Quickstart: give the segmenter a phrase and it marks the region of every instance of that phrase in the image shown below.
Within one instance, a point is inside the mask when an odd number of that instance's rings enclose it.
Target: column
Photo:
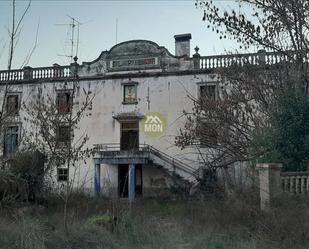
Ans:
[[[95,163],[94,176],[94,188],[95,196],[100,196],[101,186],[100,178],[101,174],[100,164]]]
[[[129,177],[128,184],[128,188],[129,202],[133,202],[135,198],[135,164],[129,164],[129,170],[128,175],[129,175],[128,179]]]
[[[280,172],[281,174],[282,165],[280,164],[269,164],[265,163],[263,164],[257,164],[257,168],[259,171],[259,178],[260,200],[260,204],[261,210],[265,211],[269,211],[269,209],[272,203],[273,199],[277,196],[281,194],[282,190]]]

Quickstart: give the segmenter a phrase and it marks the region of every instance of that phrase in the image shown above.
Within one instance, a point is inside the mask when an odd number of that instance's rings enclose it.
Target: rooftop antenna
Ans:
[[[116,18],[116,45],[118,42],[118,18]]]
[[[74,40],[74,28],[77,27],[77,34],[75,38],[76,38],[76,43],[75,56],[78,57],[79,42],[80,32],[80,26],[82,23],[77,20],[75,19],[77,18],[72,17],[68,15],[67,15],[72,21],[72,48],[71,53],[73,57]],[[75,24],[76,23],[78,24]]]
[[[80,22],[75,18],[68,15],[67,15],[71,20],[71,22],[66,24],[54,24],[57,25],[62,25],[69,26],[71,30],[71,34],[70,43],[71,47],[70,51],[70,55],[57,55],[60,56],[64,56],[70,58],[70,63],[73,63],[74,54],[76,56],[78,55],[79,43],[79,37],[80,33],[79,30],[80,26],[82,23]],[[77,28],[77,34],[75,34],[75,28]],[[74,46],[75,48],[75,54],[74,51]],[[76,42],[76,46],[75,44]]]
[[[238,0],[238,10],[239,8],[238,13],[239,11],[238,15],[240,16],[241,9],[242,5],[241,7],[241,1],[243,0]]]

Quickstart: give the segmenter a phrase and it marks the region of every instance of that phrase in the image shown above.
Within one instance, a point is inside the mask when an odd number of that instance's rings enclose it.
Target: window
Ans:
[[[123,103],[126,104],[133,104],[137,103],[137,84],[127,84],[129,85],[124,85],[124,98]]]
[[[205,85],[201,85],[200,88],[200,97],[201,99],[216,100],[216,85],[214,84],[209,84]]]
[[[137,121],[131,121],[127,122],[122,122],[121,125],[121,129],[120,148],[122,150],[135,150],[139,148],[139,122]]]
[[[68,169],[66,168],[58,168],[57,171],[57,177],[58,181],[67,181],[68,179]]]
[[[19,108],[19,95],[15,94],[11,94],[7,96],[6,103],[6,112],[10,115],[14,115],[18,114]]]
[[[16,152],[18,145],[18,133],[19,129],[18,126],[10,126],[5,129],[4,139],[3,152],[4,157],[10,156]]]
[[[58,113],[64,114],[67,113],[71,112],[72,106],[72,93],[70,92],[58,92],[57,95],[57,107]]]
[[[57,145],[60,147],[64,146],[68,146],[70,142],[70,127],[66,125],[59,125],[57,129]]]

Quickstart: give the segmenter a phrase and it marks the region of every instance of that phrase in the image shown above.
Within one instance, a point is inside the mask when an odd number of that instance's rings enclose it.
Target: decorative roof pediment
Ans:
[[[163,53],[166,49],[157,45],[157,44],[151,41],[143,40],[132,40],[134,41],[129,41],[118,44],[111,48],[109,52],[108,58],[121,58],[128,57],[132,58],[137,57],[148,55],[158,55]]]
[[[114,46],[108,51],[102,52],[100,56],[95,60],[91,62],[83,62],[85,74],[92,74],[96,75],[103,74],[111,72],[126,71],[138,71],[138,72],[146,70],[165,70],[170,67],[173,68],[179,67],[179,58],[173,55],[164,47],[159,45],[154,42],[146,40],[133,40],[129,41],[123,42]]]
[[[155,43],[151,41],[143,40],[133,40],[118,44],[111,48],[108,53],[106,57],[107,61],[107,71],[119,71],[136,70],[157,69],[161,67],[161,58],[164,56],[172,56],[165,47],[161,47]]]

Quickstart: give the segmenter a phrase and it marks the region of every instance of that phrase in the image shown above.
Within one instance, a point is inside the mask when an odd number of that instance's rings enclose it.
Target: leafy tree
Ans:
[[[305,170],[309,160],[309,103],[305,93],[300,91],[295,91],[293,88],[284,95],[279,97],[277,107],[272,114],[270,120],[271,126],[261,134],[255,134],[255,136],[253,148],[259,147],[263,147],[266,152],[259,160],[276,161],[282,162],[287,170]]]

